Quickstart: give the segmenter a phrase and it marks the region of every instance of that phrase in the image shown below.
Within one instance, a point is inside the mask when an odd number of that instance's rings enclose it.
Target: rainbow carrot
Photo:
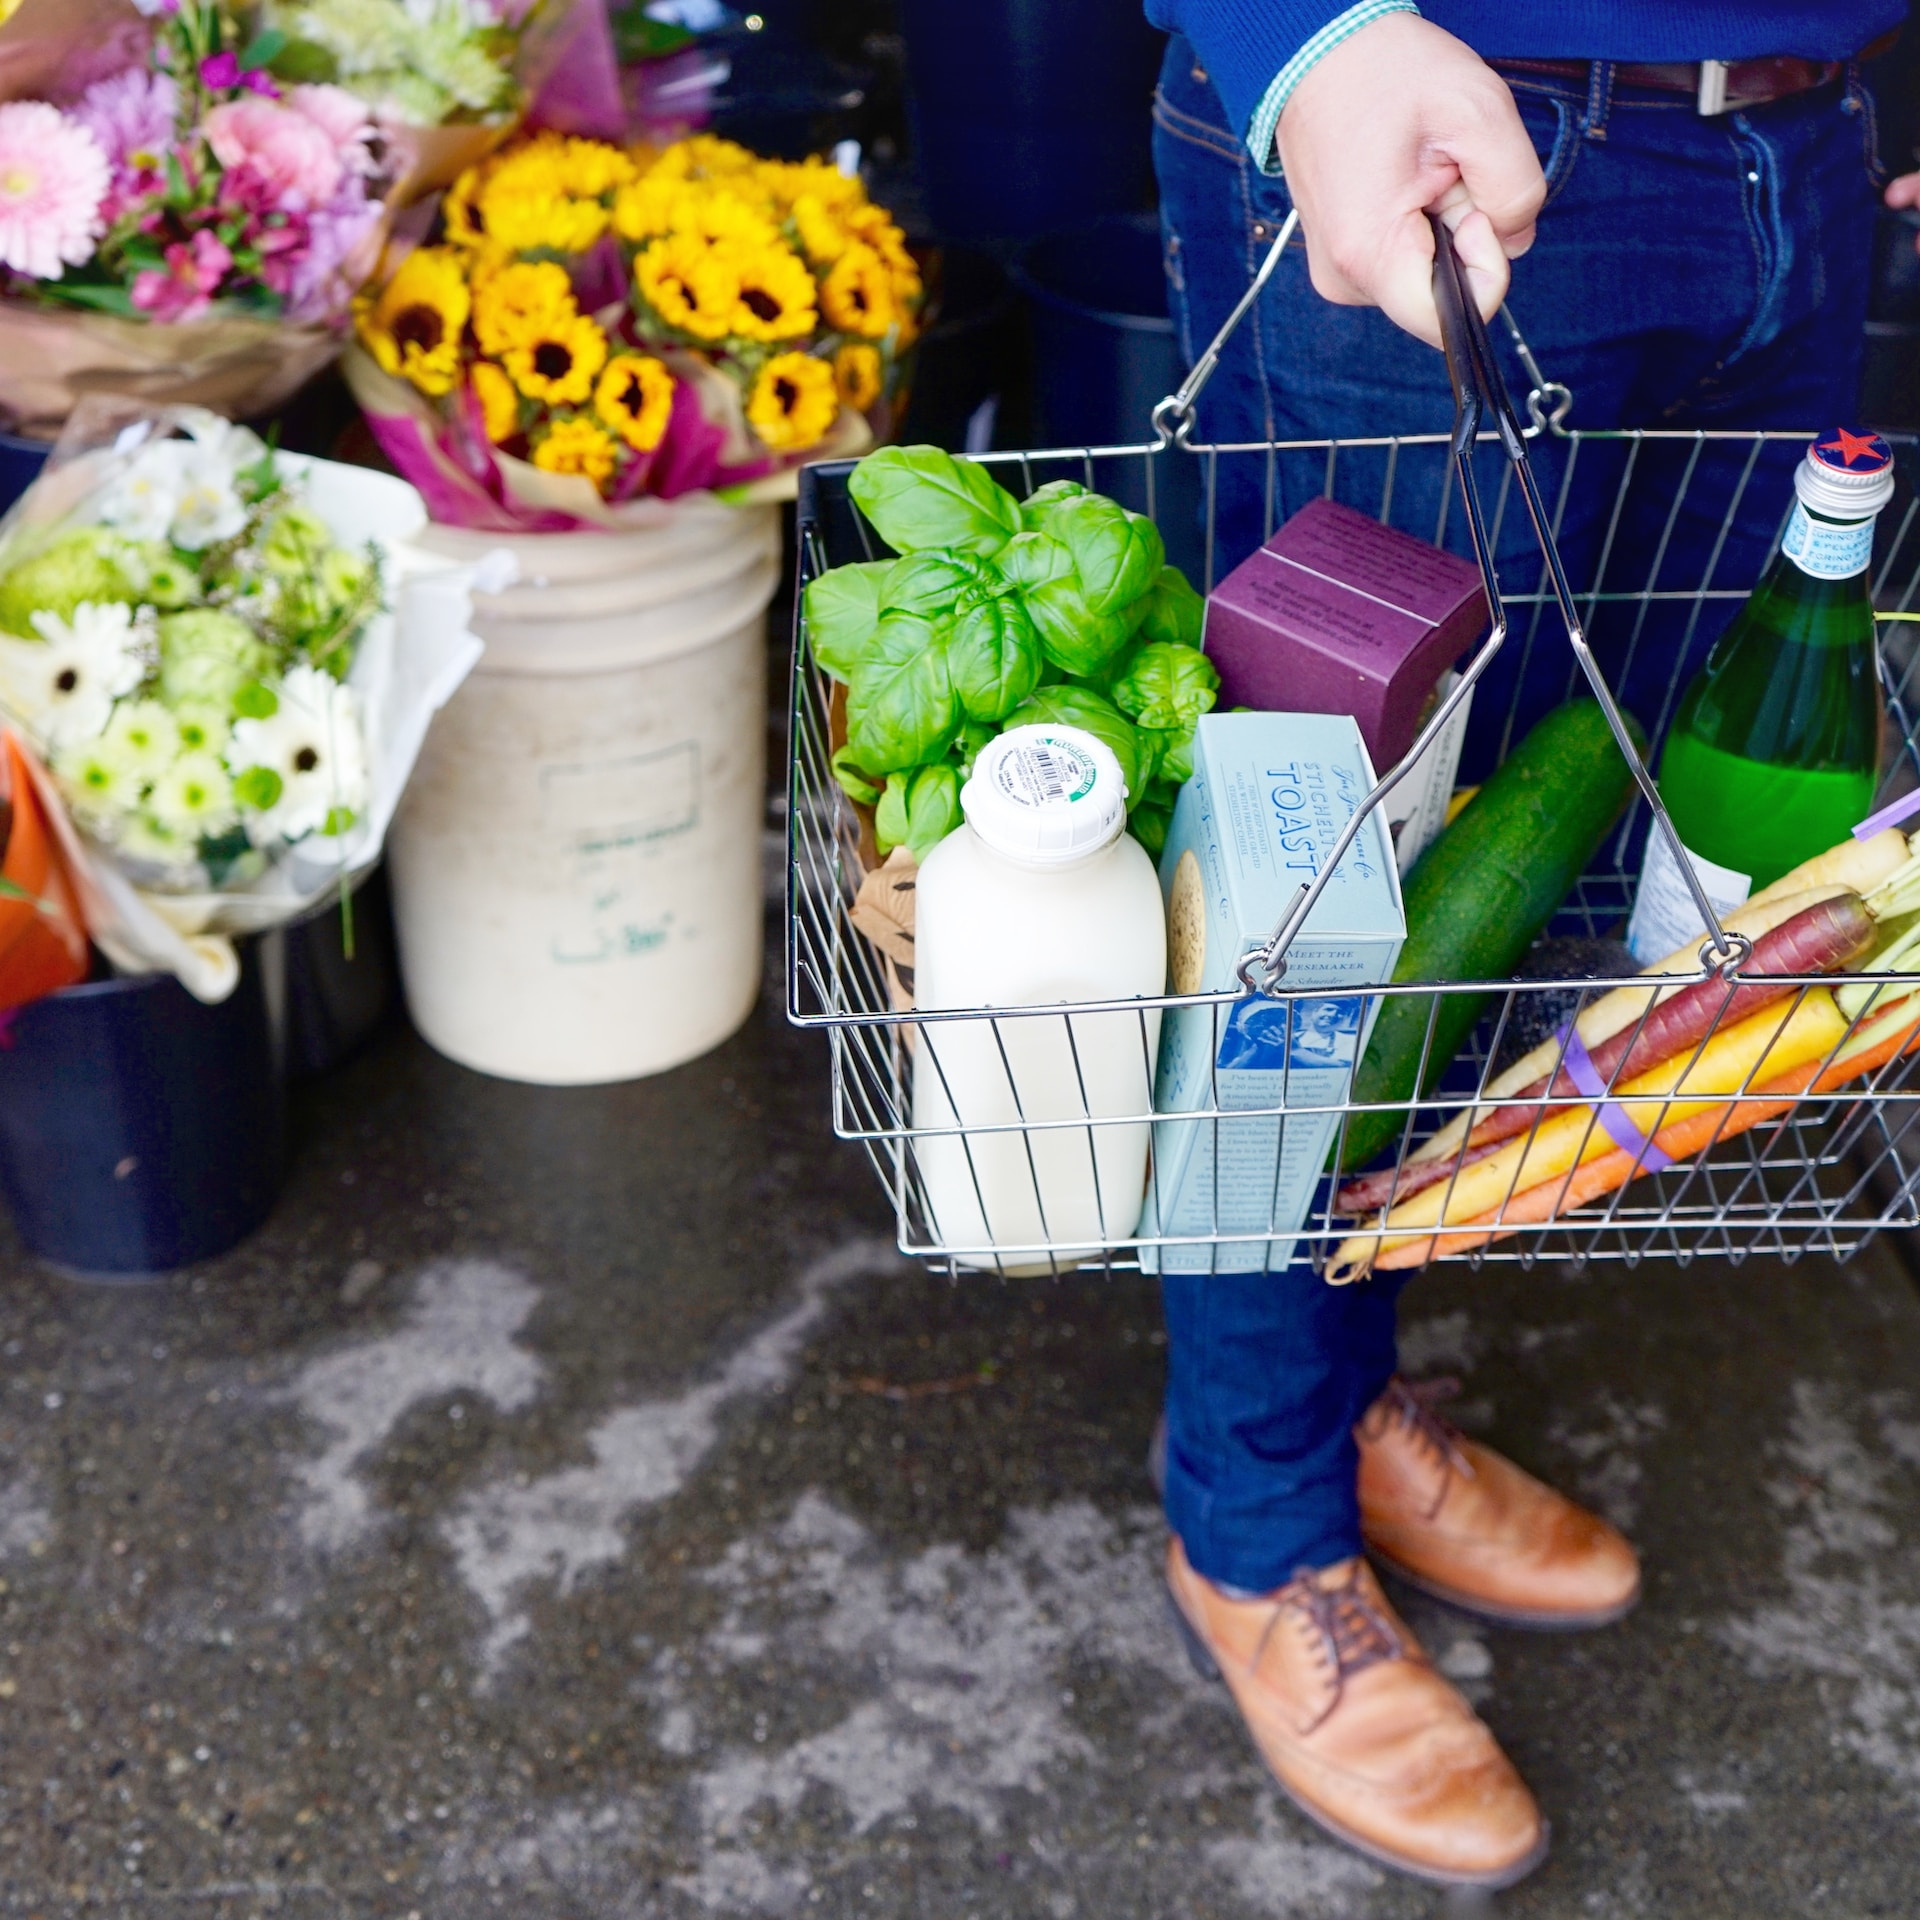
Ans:
[[[1831,1092],[1920,1048],[1920,1013],[1903,1006],[1894,1031],[1870,1040],[1871,1029],[1855,1035],[1824,1068],[1816,1061],[1805,1062],[1754,1089],[1754,1097],[1687,1115],[1657,1132],[1654,1143],[1668,1159],[1678,1162],[1787,1113],[1802,1099]],[[1652,1170],[1643,1155],[1617,1150],[1577,1166],[1562,1183],[1542,1182],[1452,1231],[1387,1249],[1372,1262],[1374,1270],[1400,1270],[1475,1248],[1570,1212]]]
[[[1731,1026],[1795,990],[1787,981],[1747,978],[1732,989],[1716,976],[1690,983],[1646,1012],[1644,1017],[1588,1049],[1593,1073],[1609,1087],[1682,1053],[1692,1053],[1708,1035]],[[1512,1101],[1493,1108],[1474,1126],[1458,1155],[1410,1160],[1404,1165],[1360,1176],[1342,1187],[1334,1203],[1340,1212],[1363,1215],[1403,1201],[1490,1155],[1503,1142],[1546,1122],[1550,1112],[1536,1103],[1541,1098],[1577,1099],[1582,1091],[1563,1063],[1553,1075],[1539,1077]],[[1742,975],[1817,975],[1840,970],[1869,950],[1878,926],[1857,895],[1848,892],[1801,910],[1757,939]]]
[[[1609,1103],[1645,1131],[1670,1124],[1749,1087],[1763,1074],[1771,1078],[1807,1061],[1832,1058],[1848,1034],[1848,1024],[1826,989],[1803,989],[1791,1009],[1768,1008],[1716,1034],[1692,1054],[1671,1059],[1620,1087]],[[1408,1241],[1423,1247],[1435,1237],[1424,1229],[1474,1222],[1511,1204],[1513,1197],[1607,1154],[1614,1144],[1594,1107],[1584,1104],[1556,1109],[1524,1139],[1509,1142],[1455,1179],[1400,1204],[1371,1228],[1342,1242],[1326,1272],[1334,1283],[1358,1277],[1390,1249]]]

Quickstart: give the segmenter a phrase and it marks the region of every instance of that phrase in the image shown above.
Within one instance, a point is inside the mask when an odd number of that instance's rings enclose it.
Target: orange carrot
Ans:
[[[1848,965],[1872,945],[1877,927],[1856,894],[1846,893],[1810,907],[1757,938],[1740,984],[1732,989],[1717,975],[1690,984],[1588,1051],[1594,1076],[1610,1086],[1649,1070],[1678,1053],[1693,1051],[1703,1040],[1794,991],[1786,982],[1757,976],[1826,974]],[[1483,1158],[1502,1142],[1545,1123],[1550,1112],[1534,1102],[1543,1096],[1572,1100],[1582,1091],[1563,1064],[1556,1073],[1539,1078],[1513,1098],[1485,1113],[1473,1128],[1462,1152],[1431,1163],[1410,1162],[1360,1176],[1342,1187],[1335,1203],[1338,1212],[1364,1214],[1397,1204]]]
[[[1799,1099],[1830,1092],[1920,1047],[1920,1015],[1894,1033],[1850,1056],[1842,1053],[1822,1068],[1818,1062],[1806,1062],[1754,1089],[1753,1097],[1690,1115],[1657,1132],[1654,1144],[1675,1163],[1789,1112]],[[1650,1170],[1643,1155],[1616,1149],[1509,1198],[1504,1205],[1461,1224],[1463,1229],[1387,1249],[1370,1264],[1374,1271],[1415,1267],[1507,1237],[1525,1226],[1550,1221],[1620,1187]]]

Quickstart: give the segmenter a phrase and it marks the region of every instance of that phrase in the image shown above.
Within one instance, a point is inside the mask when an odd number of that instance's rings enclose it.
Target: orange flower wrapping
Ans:
[[[87,940],[72,884],[31,778],[24,750],[11,732],[0,733],[0,799],[10,804],[11,816],[0,873],[10,888],[0,896],[0,1013],[85,979],[88,968]]]

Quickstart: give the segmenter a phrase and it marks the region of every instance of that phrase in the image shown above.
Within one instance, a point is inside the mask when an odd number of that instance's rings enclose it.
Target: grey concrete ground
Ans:
[[[1151,1287],[1137,1280],[946,1284],[902,1268],[858,1155],[826,1136],[823,1047],[786,1029],[772,992],[746,1032],[704,1063],[640,1086],[562,1094],[491,1083],[441,1061],[401,1028],[302,1101],[295,1177],[270,1227],[227,1261],[153,1289],[77,1288],[32,1271],[0,1228],[0,1912],[15,1915],[365,1916],[571,1920],[759,1914],[1393,1919],[1436,1912],[1436,1899],[1324,1841],[1271,1791],[1222,1698],[1187,1671],[1160,1610],[1157,1526],[1140,1469],[1163,1364]],[[1648,1554],[1648,1599],[1624,1626],[1578,1641],[1487,1630],[1426,1604],[1408,1610],[1439,1662],[1477,1699],[1552,1813],[1552,1860],[1496,1910],[1520,1916],[1910,1915],[1920,1901],[1920,1303],[1893,1256],[1850,1266],[1445,1273],[1409,1293],[1409,1360],[1465,1373],[1465,1420],[1627,1524]]]

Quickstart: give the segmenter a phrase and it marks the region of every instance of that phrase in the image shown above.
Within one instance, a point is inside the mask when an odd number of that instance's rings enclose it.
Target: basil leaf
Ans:
[[[979,583],[992,571],[989,564],[966,554],[929,551],[908,554],[890,564],[881,582],[880,605],[882,612],[898,610],[936,618],[950,612],[961,593]]]
[[[1106,690],[1117,707],[1142,725],[1157,728],[1190,730],[1200,715],[1214,707],[1220,682],[1218,672],[1204,654],[1187,645],[1151,641],[1134,653]]]
[[[958,722],[958,707],[949,677],[947,625],[907,612],[888,612],[881,617],[873,644],[854,672],[847,697],[847,748],[854,762],[874,774],[887,773],[939,759],[945,753]]]
[[[1054,580],[1071,577],[1073,573],[1073,556],[1063,544],[1040,532],[1023,532],[1012,539],[994,558],[993,565],[1008,582],[1021,589],[1033,589]]]
[[[813,579],[804,591],[804,609],[810,647],[817,663],[836,678],[846,682],[873,640],[879,622],[881,585],[895,563],[886,561],[843,565]]]
[[[965,719],[978,723],[999,723],[1038,686],[1043,658],[1038,635],[1018,598],[978,598],[962,602],[951,627],[948,650],[951,681]]]
[[[877,848],[883,858],[908,838],[908,801],[912,773],[895,772],[887,775],[884,793],[875,805],[874,826]]]
[[[1098,615],[1117,613],[1143,598],[1165,563],[1164,543],[1152,522],[1099,495],[1088,495],[1064,501],[1047,515],[1045,531],[1069,549],[1087,606]]]
[[[1022,525],[1030,531],[1042,531],[1048,514],[1063,501],[1086,496],[1090,490],[1082,484],[1073,480],[1062,479],[1045,483],[1020,504]]]
[[[883,540],[902,554],[939,547],[984,555],[994,555],[1021,526],[1018,504],[981,466],[929,446],[883,448],[860,461],[849,481],[849,493]]]
[[[906,842],[918,861],[924,860],[929,851],[961,823],[960,780],[956,769],[944,764],[920,769],[913,777],[909,799]]]
[[[944,764],[889,774],[885,793],[875,810],[875,841],[883,857],[903,843],[920,861],[962,821],[959,774],[953,767]]]
[[[1172,816],[1172,801],[1157,779],[1145,800],[1129,816],[1128,828],[1149,854],[1157,860],[1163,851],[1170,828]]]
[[[975,760],[984,747],[999,735],[1000,726],[964,719],[950,751],[950,756],[955,763],[963,781],[971,776]]]
[[[844,745],[833,754],[830,764],[833,777],[849,798],[860,804],[875,806],[882,796],[882,789],[852,760],[850,748]]]
[[[1168,565],[1161,568],[1147,596],[1147,611],[1139,631],[1145,640],[1200,648],[1204,632],[1205,602],[1178,568]]]
[[[1024,602],[1048,658],[1065,672],[1085,677],[1094,676],[1121,652],[1142,615],[1145,602],[1137,601],[1122,614],[1098,614],[1088,605],[1074,574],[1048,582],[1023,594]]]
[[[1104,697],[1088,688],[1063,685],[1040,688],[1009,716],[1008,727],[1048,722],[1080,728],[1104,742],[1116,754],[1131,804],[1145,796],[1150,768],[1143,760],[1141,737],[1131,722]]]

